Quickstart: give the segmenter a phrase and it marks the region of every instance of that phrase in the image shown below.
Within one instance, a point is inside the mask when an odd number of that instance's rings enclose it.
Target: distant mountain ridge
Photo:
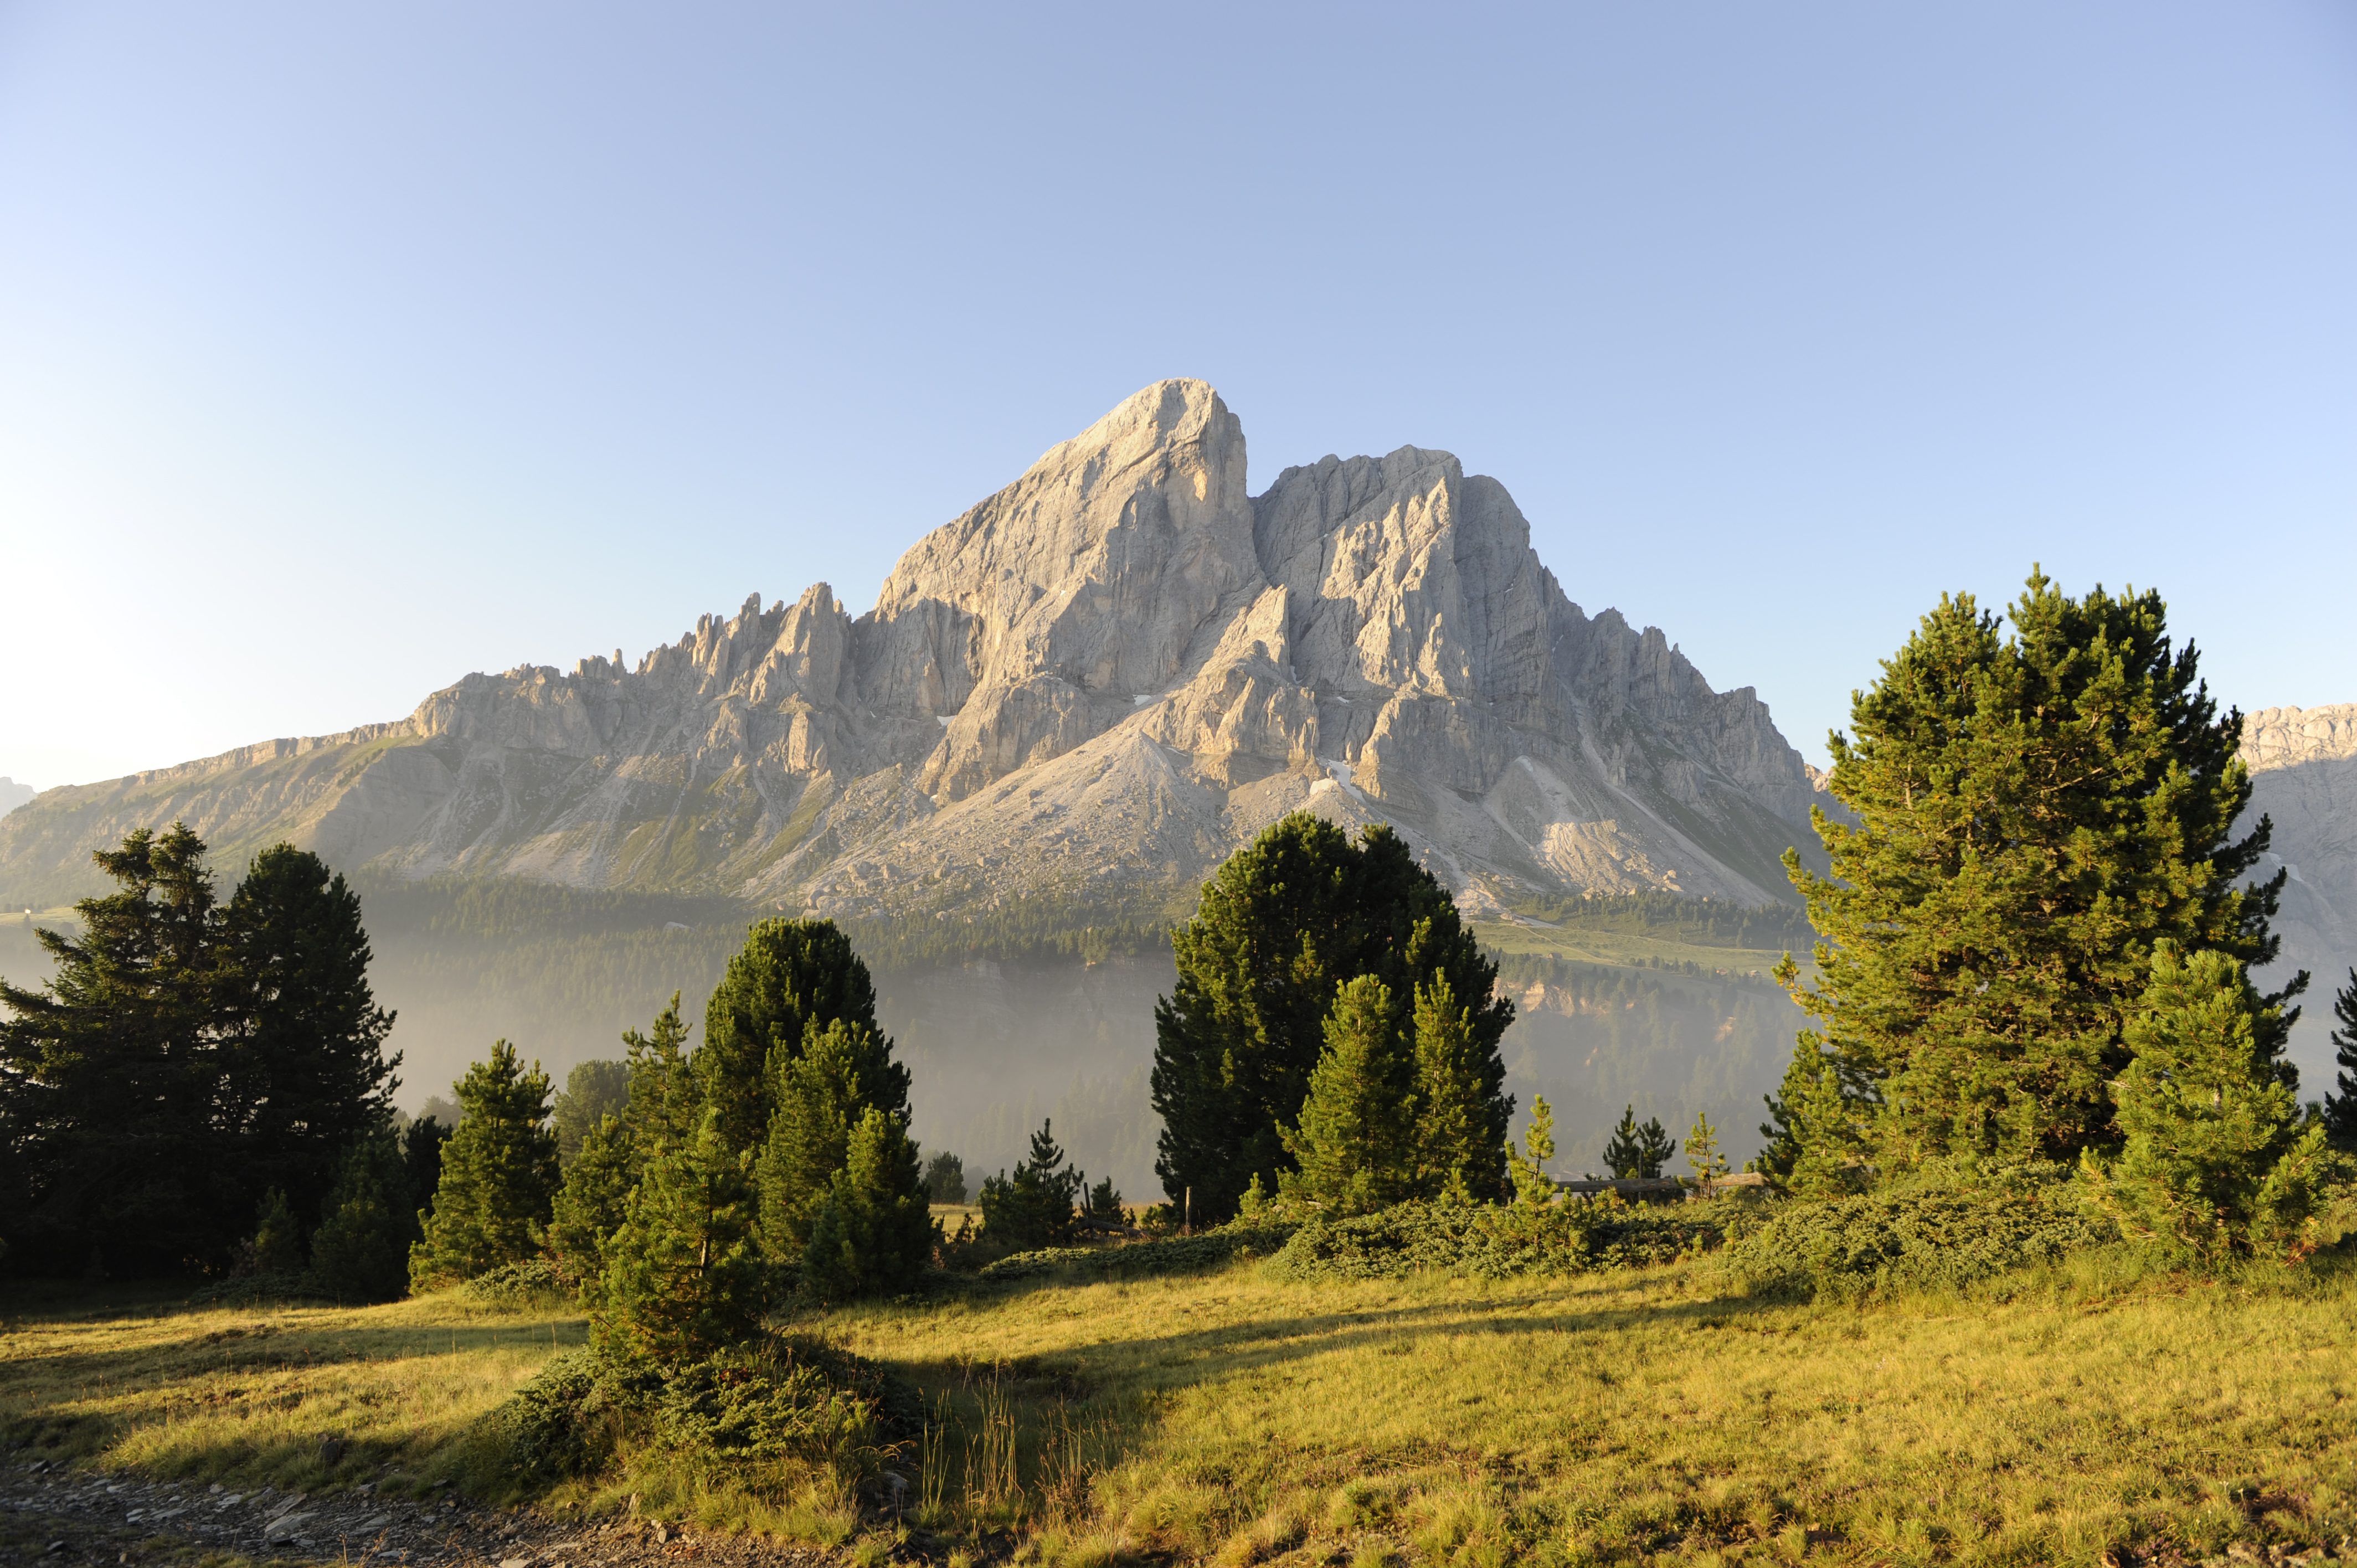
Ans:
[[[2241,826],[2244,830],[2263,813],[2274,822],[2273,852],[2257,872],[2271,876],[2279,866],[2290,870],[2275,929],[2283,936],[2283,956],[2264,978],[2276,981],[2303,967],[2314,976],[2291,1052],[2301,1069],[2303,1097],[2314,1099],[2331,1090],[2334,1072],[2329,1041],[2333,997],[2357,962],[2357,703],[2311,708],[2273,707],[2247,715],[2241,754],[2253,777],[2253,798]]]
[[[5,776],[0,776],[0,816],[4,816],[34,799],[37,792],[29,786],[18,783]]]
[[[522,877],[580,887],[726,895],[762,906],[855,916],[949,915],[1048,894],[1083,906],[1176,907],[1217,861],[1285,811],[1306,807],[1350,822],[1389,821],[1466,897],[1658,887],[1752,904],[1789,897],[1776,857],[1807,834],[1816,782],[1749,689],[1717,693],[1660,631],[1580,610],[1531,549],[1527,524],[1501,484],[1419,447],[1285,469],[1260,497],[1247,494],[1243,429],[1209,385],[1172,380],[1146,388],[901,557],[868,614],[850,617],[825,584],[764,608],[759,596],[625,669],[619,655],[465,677],[398,722],[258,746],[111,782],[49,790],[0,822],[0,903],[52,903],[91,888],[89,852],[135,828],[187,819],[225,858],[285,837],[345,866],[410,876]]]

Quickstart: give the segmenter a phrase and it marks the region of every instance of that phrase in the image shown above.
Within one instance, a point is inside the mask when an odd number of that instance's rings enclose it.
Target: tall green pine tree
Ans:
[[[365,1133],[350,1147],[323,1208],[321,1223],[311,1240],[309,1282],[313,1288],[339,1301],[360,1303],[396,1300],[407,1292],[409,1250],[420,1234],[414,1195],[399,1140],[387,1127]]]
[[[873,980],[846,937],[831,920],[770,919],[753,926],[706,1005],[705,1041],[693,1058],[705,1104],[719,1112],[721,1135],[737,1149],[757,1151],[766,1138],[774,1111],[773,1093],[786,1068],[810,1040],[838,1021],[884,1041],[887,1067],[866,1089],[871,1102],[893,1114],[907,1111],[907,1069],[888,1062],[889,1046],[877,1025]]]
[[[630,1201],[628,1217],[608,1249],[608,1262],[594,1326],[599,1343],[612,1352],[666,1363],[693,1360],[748,1338],[758,1330],[770,1299],[770,1275],[755,1239],[755,1189],[749,1155],[729,1147],[717,1109],[707,1109],[691,1135],[673,1141],[651,1159]]]
[[[1419,1174],[1414,1087],[1416,1061],[1400,1035],[1389,988],[1370,973],[1340,986],[1325,1028],[1326,1048],[1314,1070],[1297,1126],[1284,1132],[1285,1149],[1296,1167],[1280,1175],[1280,1190],[1341,1214],[1366,1214],[1413,1195]]]
[[[583,1136],[571,1161],[565,1165],[546,1231],[546,1246],[561,1275],[576,1292],[592,1293],[599,1287],[607,1267],[608,1244],[628,1218],[629,1199],[641,1175],[643,1163],[636,1142],[619,1118],[608,1113]]]
[[[1459,1004],[1445,974],[1437,974],[1416,987],[1413,1020],[1415,1067],[1415,1195],[1429,1198],[1452,1191],[1482,1201],[1494,1201],[1505,1187],[1507,1124],[1512,1101],[1494,1091],[1475,1036],[1471,1011]]]
[[[1803,1167],[1814,1144],[1817,1184],[1830,1185],[1844,1165],[1890,1171],[1952,1155],[2016,1162],[2068,1158],[2114,1139],[2110,1085],[2129,1061],[2124,1033],[2158,942],[2219,950],[2255,968],[2276,955],[2269,925],[2283,879],[2249,886],[2243,880],[2268,843],[2267,822],[2239,841],[2230,832],[2249,797],[2236,713],[2220,716],[2198,677],[2194,649],[2173,650],[2158,595],[2092,593],[2072,600],[2036,573],[2010,609],[2011,637],[1968,596],[1945,596],[1854,706],[1851,736],[1833,736],[1830,790],[1857,817],[1854,824],[1816,818],[1832,869],[1820,878],[1786,858],[1819,936],[1812,981],[1789,957],[1778,972],[1814,1026],[1803,1034],[1771,1132],[1772,1158]],[[2276,1071],[2291,1017],[2280,1005],[2306,983],[2303,974],[2271,999],[2255,1043]]]
[[[395,1016],[376,1004],[366,973],[372,956],[357,895],[315,854],[282,843],[259,852],[222,911],[212,965],[224,1039],[221,1064],[225,1155],[248,1187],[279,1187],[291,1193],[322,1193],[339,1177],[353,1147],[391,1127],[397,1056],[388,1058],[382,1048]]]
[[[920,1174],[918,1151],[898,1118],[869,1105],[851,1132],[844,1166],[834,1174],[814,1215],[802,1265],[800,1287],[807,1296],[824,1301],[906,1294],[918,1286],[931,1256],[934,1233]]]
[[[774,1112],[758,1163],[761,1248],[773,1264],[798,1266],[818,1207],[848,1158],[852,1133],[868,1109],[898,1116],[897,1108],[878,1103],[870,1087],[889,1075],[888,1043],[872,1030],[840,1018],[813,1031],[800,1053],[777,1058],[777,1081],[769,1097]]]
[[[443,1148],[439,1186],[421,1239],[411,1251],[411,1287],[421,1292],[470,1279],[504,1264],[522,1261],[537,1250],[558,1183],[555,1136],[544,1126],[549,1109],[550,1080],[536,1064],[526,1071],[509,1042],[500,1039],[487,1060],[474,1064],[456,1087],[464,1118]]]
[[[1004,1171],[983,1180],[979,1201],[984,1219],[984,1236],[994,1243],[1021,1250],[1069,1245],[1074,1240],[1076,1206],[1084,1183],[1081,1174],[1067,1167],[1065,1153],[1053,1138],[1051,1119],[1030,1140],[1028,1157],[1015,1167],[1011,1176]]]
[[[173,1268],[191,1260],[224,1262],[247,1231],[265,1183],[250,1188],[222,1165],[216,1121],[218,990],[213,974],[214,888],[198,835],[178,823],[160,836],[143,830],[92,857],[119,890],[76,905],[83,933],[77,940],[43,929],[38,938],[55,963],[53,980],[39,993],[0,983],[0,1000],[16,1016],[0,1025],[0,1079],[21,1185],[0,1208],[15,1266],[102,1273]]]

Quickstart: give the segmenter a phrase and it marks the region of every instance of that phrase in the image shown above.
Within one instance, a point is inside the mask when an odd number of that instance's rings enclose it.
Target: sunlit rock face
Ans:
[[[1249,492],[1243,426],[1209,385],[1174,380],[1146,388],[905,554],[867,613],[854,618],[824,584],[765,607],[759,595],[626,669],[619,655],[464,678],[401,721],[315,739],[281,741],[104,784],[51,791],[0,822],[0,900],[50,901],[89,886],[88,851],[135,828],[185,819],[228,855],[285,837],[343,864],[409,875],[513,875],[575,886],[723,893],[791,909],[936,915],[1037,896],[1165,907],[1265,824],[1294,808],[1398,826],[1437,874],[1469,896],[1652,887],[1756,903],[1785,893],[1777,856],[1806,833],[1814,781],[1749,689],[1717,693],[1660,631],[1581,611],[1530,548],[1528,525],[1502,484],[1420,447],[1286,468],[1257,498]]]
[[[2241,755],[2254,783],[2252,800],[2236,829],[2247,833],[2263,815],[2272,822],[2272,852],[2258,866],[2259,875],[2287,872],[2276,929],[2283,938],[2281,957],[2256,978],[2270,990],[2279,988],[2292,972],[2306,968],[2313,976],[2302,1019],[2294,1031],[2291,1056],[2301,1069],[2302,1095],[2312,1100],[2334,1090],[2332,997],[2350,982],[2351,967],[2357,964],[2357,703],[2313,708],[2279,707],[2262,710],[2246,717]]]

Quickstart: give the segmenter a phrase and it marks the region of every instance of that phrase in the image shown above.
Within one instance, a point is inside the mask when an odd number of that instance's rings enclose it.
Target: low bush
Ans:
[[[1241,1219],[1195,1236],[1161,1238],[1109,1248],[1051,1248],[1015,1253],[987,1264],[978,1272],[983,1280],[1000,1283],[1051,1277],[1083,1280],[1138,1278],[1200,1272],[1249,1257],[1265,1257],[1280,1251],[1299,1227],[1298,1219]]]
[[[546,1258],[533,1258],[504,1264],[464,1283],[458,1293],[467,1299],[500,1305],[517,1306],[545,1305],[570,1299],[571,1293],[553,1262]]]
[[[1730,1242],[1723,1259],[1732,1279],[1749,1294],[1851,1297],[1895,1289],[1960,1288],[2019,1269],[2052,1263],[2119,1240],[2116,1228],[2083,1211],[2072,1183],[2026,1183],[1988,1187],[1905,1190],[1789,1205]]]
[[[1277,1277],[1305,1280],[1384,1279],[1427,1272],[1486,1278],[1656,1264],[1720,1245],[1736,1213],[1724,1202],[1654,1206],[1632,1205],[1608,1195],[1534,1207],[1414,1201],[1353,1219],[1316,1217],[1301,1226],[1268,1264]]]
[[[594,1475],[619,1462],[633,1447],[658,1448],[700,1470],[725,1472],[732,1483],[756,1492],[791,1485],[814,1469],[852,1477],[872,1470],[884,1446],[913,1436],[921,1429],[922,1407],[915,1392],[876,1365],[813,1338],[773,1336],[671,1369],[588,1347],[560,1355],[499,1409],[495,1420],[514,1473],[541,1482]]]

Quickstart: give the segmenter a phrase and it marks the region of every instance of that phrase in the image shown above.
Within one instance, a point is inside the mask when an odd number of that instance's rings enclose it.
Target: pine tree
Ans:
[[[568,1072],[565,1088],[555,1095],[550,1122],[557,1138],[560,1164],[570,1164],[585,1140],[608,1114],[619,1118],[629,1102],[630,1070],[626,1062],[598,1059],[577,1063]]]
[[[692,1058],[705,1103],[720,1112],[722,1135],[736,1148],[757,1151],[766,1137],[775,1108],[771,1097],[785,1068],[808,1042],[838,1021],[883,1043],[884,1066],[866,1088],[870,1102],[895,1115],[907,1111],[908,1073],[890,1060],[890,1043],[877,1027],[872,977],[843,932],[830,920],[770,919],[750,929],[745,946],[731,961],[706,1007],[704,1045]]]
[[[455,1129],[428,1113],[410,1122],[400,1133],[400,1145],[406,1176],[406,1187],[418,1209],[422,1235],[423,1216],[430,1210],[439,1187],[443,1149]]]
[[[1624,1115],[1617,1124],[1603,1154],[1604,1162],[1615,1179],[1630,1179],[1642,1176],[1643,1150],[1640,1129],[1631,1104],[1624,1108]]]
[[[1052,1139],[1052,1121],[1044,1121],[1041,1129],[1031,1137],[1028,1157],[1015,1167],[1011,1176],[1006,1171],[985,1179],[980,1195],[985,1236],[995,1243],[1017,1250],[1069,1245],[1074,1238],[1074,1212],[1082,1184],[1079,1174],[1067,1168],[1065,1153]]]
[[[676,991],[666,1007],[657,1015],[646,1036],[628,1028],[621,1036],[626,1049],[627,1091],[621,1119],[644,1158],[673,1142],[693,1135],[701,1117],[701,1088],[685,1049],[686,1028],[680,1015],[680,995]]]
[[[2165,940],[2154,950],[2148,985],[2125,1030],[2131,1059],[2113,1090],[2124,1144],[2116,1161],[2104,1162],[2091,1150],[2082,1155],[2083,1171],[2127,1232],[2209,1257],[2252,1251],[2278,1254],[2298,1242],[2302,1224],[2317,1206],[2326,1157],[2324,1129],[2300,1126],[2296,1095],[2275,1070],[2274,1054],[2266,1047],[2271,1006],[2249,983],[2240,961],[2213,949],[2185,956]]]
[[[898,1115],[891,1106],[877,1103],[870,1088],[888,1067],[888,1043],[872,1030],[838,1019],[820,1029],[816,1025],[801,1052],[778,1058],[778,1082],[767,1098],[775,1109],[757,1165],[763,1254],[776,1266],[796,1266],[808,1241],[816,1210],[848,1158],[851,1135],[868,1108]]]
[[[1709,1122],[1706,1112],[1698,1112],[1685,1144],[1688,1163],[1696,1186],[1706,1190],[1727,1175],[1728,1165],[1720,1147],[1717,1129]]]
[[[2335,1092],[2327,1095],[2323,1102],[2323,1119],[2330,1143],[2343,1152],[2357,1152],[2357,968],[2351,969],[2347,984],[2334,997],[2334,1016],[2338,1026],[2328,1036],[2335,1048],[2336,1074]]]
[[[1474,1036],[1470,1011],[1458,1004],[1446,975],[1437,974],[1416,987],[1413,1023],[1415,1062],[1415,1130],[1417,1148],[1414,1194],[1430,1199],[1450,1191],[1484,1201],[1494,1200],[1505,1187],[1506,1129],[1496,1118],[1512,1102],[1491,1092]]]
[[[396,1300],[406,1293],[408,1251],[420,1232],[414,1218],[415,1204],[399,1140],[388,1128],[365,1133],[348,1150],[324,1207],[321,1224],[312,1238],[308,1278],[311,1288],[342,1302],[365,1303]]]
[[[969,1193],[961,1157],[942,1151],[934,1155],[928,1160],[925,1169],[924,1182],[933,1202],[950,1205],[963,1205]]]
[[[630,1201],[628,1218],[608,1247],[608,1262],[594,1330],[601,1346],[617,1354],[670,1363],[693,1360],[748,1338],[758,1330],[769,1302],[769,1273],[755,1240],[755,1190],[749,1156],[728,1146],[716,1108],[705,1110],[693,1134],[673,1141],[651,1159]]]
[[[571,1162],[564,1165],[563,1180],[554,1197],[545,1242],[561,1275],[577,1291],[594,1291],[606,1273],[608,1245],[627,1219],[630,1196],[639,1181],[643,1164],[637,1143],[620,1119],[609,1112],[583,1137]]]
[[[171,1269],[189,1261],[227,1262],[261,1193],[224,1165],[216,1121],[220,1010],[213,960],[216,901],[200,840],[181,823],[159,836],[142,829],[92,857],[119,890],[76,905],[83,933],[77,941],[44,929],[37,935],[54,963],[53,979],[38,993],[0,983],[0,1003],[16,1015],[0,1025],[0,1083],[19,1184],[0,1207],[13,1268],[90,1271]]]
[[[274,1187],[266,1190],[257,1206],[255,1231],[248,1245],[246,1272],[259,1275],[285,1277],[300,1273],[305,1263],[303,1230],[285,1192]]]
[[[1343,1214],[1363,1214],[1397,1202],[1413,1193],[1418,1173],[1414,1098],[1415,1060],[1401,1039],[1390,989],[1370,973],[1340,986],[1325,1028],[1326,1048],[1312,1074],[1297,1126],[1284,1131],[1284,1147],[1295,1168],[1280,1174],[1280,1191]]]
[[[845,1165],[833,1176],[814,1216],[800,1273],[803,1294],[822,1302],[905,1294],[916,1288],[931,1258],[934,1233],[919,1173],[918,1151],[898,1118],[870,1105],[851,1133]]]
[[[509,1042],[500,1039],[487,1060],[474,1064],[456,1087],[464,1113],[459,1126],[443,1147],[439,1186],[422,1238],[411,1251],[411,1288],[421,1292],[468,1280],[501,1265],[525,1259],[537,1249],[558,1182],[555,1137],[543,1126],[548,1112],[550,1080],[536,1064],[527,1072]]]
[[[1557,1189],[1547,1168],[1556,1154],[1551,1107],[1543,1096],[1534,1098],[1532,1120],[1525,1132],[1523,1150],[1517,1151],[1509,1144],[1505,1152],[1518,1207],[1529,1210],[1553,1203]]]
[[[1083,1217],[1100,1226],[1122,1227],[1126,1225],[1127,1218],[1125,1201],[1111,1177],[1107,1176],[1088,1188],[1082,1210]]]
[[[1415,863],[1398,835],[1380,825],[1366,829],[1357,843],[1323,819],[1298,812],[1279,822],[1223,864],[1204,886],[1195,917],[1172,936],[1178,985],[1157,1004],[1153,1104],[1163,1122],[1157,1168],[1174,1203],[1191,1187],[1196,1218],[1212,1223],[1230,1217],[1255,1175],[1270,1187],[1290,1165],[1281,1129],[1296,1125],[1325,1046],[1324,1025],[1340,983],[1370,973],[1387,986],[1404,1035],[1417,991],[1438,975],[1468,1015],[1481,1114],[1491,1147],[1502,1143],[1512,1107],[1497,1047],[1513,1008],[1495,989],[1495,968],[1465,929],[1447,889]]]
[[[382,1048],[394,1015],[377,1005],[366,973],[372,956],[358,896],[315,854],[281,843],[258,853],[221,913],[212,967],[222,1026],[221,1129],[229,1144],[221,1154],[250,1188],[277,1186],[291,1193],[319,1194],[338,1180],[351,1148],[390,1126],[397,1056],[388,1058]]]
[[[1675,1154],[1678,1146],[1676,1140],[1670,1136],[1657,1117],[1650,1117],[1638,1130],[1638,1175],[1646,1179],[1660,1179],[1667,1164]]]
[[[2073,601],[2036,573],[2010,610],[2011,638],[1966,595],[1945,597],[1853,708],[1853,736],[1833,736],[1831,792],[1857,817],[1854,826],[1816,820],[1832,867],[1822,878],[1786,860],[1819,935],[1813,983],[1789,957],[1778,973],[1815,1026],[1802,1035],[1781,1121],[1800,1143],[1863,1129],[1857,1148],[1823,1155],[1820,1167],[1858,1162],[1888,1172],[1950,1155],[2019,1162],[2068,1158],[2112,1139],[2111,1082],[2129,1059],[2123,1034],[2158,942],[2219,950],[2255,967],[2273,960],[2278,941],[2268,930],[2283,879],[2246,887],[2242,880],[2269,842],[2268,822],[2238,842],[2230,830],[2249,797],[2236,713],[2221,717],[2197,676],[2194,649],[2172,650],[2158,596],[2093,592]],[[2256,1042],[2276,1072],[2291,1016],[2279,1005],[2306,983],[2302,974],[2273,998]],[[1823,1102],[1828,1088],[1855,1106],[1840,1112]]]

